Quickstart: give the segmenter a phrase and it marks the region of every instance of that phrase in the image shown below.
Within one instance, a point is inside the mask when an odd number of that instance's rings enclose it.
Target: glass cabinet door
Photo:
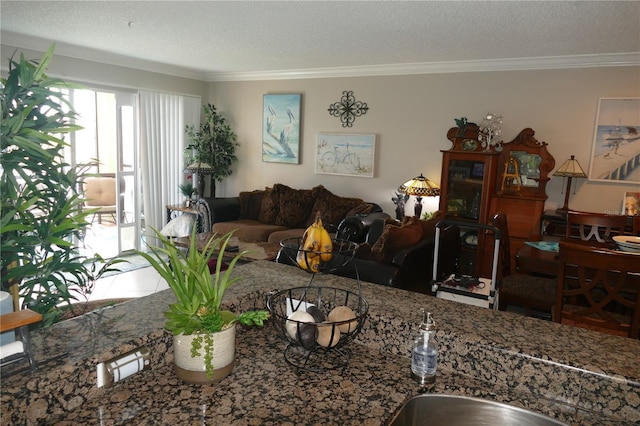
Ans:
[[[448,182],[446,190],[446,201],[445,210],[446,216],[467,219],[475,221],[479,221],[482,199],[482,195],[485,164],[484,161],[453,159],[449,161]]]

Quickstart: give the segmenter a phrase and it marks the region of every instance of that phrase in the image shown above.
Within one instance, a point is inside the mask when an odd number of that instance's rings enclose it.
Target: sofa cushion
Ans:
[[[275,231],[269,235],[268,240],[269,243],[279,244],[282,240],[290,238],[301,238],[304,233],[306,228],[293,228],[289,229]]]
[[[235,231],[233,235],[238,238],[247,241],[257,241],[264,242],[268,241],[269,235],[276,231],[286,230],[287,228],[282,226],[260,223],[262,222],[245,219],[241,220],[224,222],[218,222],[213,225],[213,232],[222,235],[232,231]]]
[[[260,209],[258,217],[258,221],[264,224],[275,224],[279,206],[279,185],[277,184],[272,188],[266,188],[262,198]]]
[[[386,223],[382,233],[371,249],[371,258],[377,261],[389,264],[398,251],[412,246],[420,242],[423,234],[423,226],[420,222],[419,218],[415,217],[415,219],[411,219],[400,225],[392,222]]]
[[[405,217],[403,220],[403,224],[407,223],[411,221],[415,221],[421,224],[423,231],[421,239],[422,240],[435,237],[435,229],[436,225],[440,220],[444,219],[444,215],[439,211],[437,211],[430,220],[422,220],[416,221],[415,216],[409,217]]]
[[[331,225],[336,227],[348,214],[352,210],[356,211],[359,209],[365,210],[370,206],[361,199],[355,198],[348,198],[335,195],[321,185],[313,189],[316,194],[316,198],[310,213],[306,221],[306,226],[310,225],[314,222],[318,210],[321,214],[324,225]]]
[[[306,222],[310,211],[314,204],[315,200],[315,194],[313,189],[293,189],[285,185],[278,184],[278,191],[279,195],[278,210],[275,224],[289,227],[290,228],[303,228],[307,226]]]
[[[259,218],[262,201],[263,197],[265,193],[265,190],[257,190],[251,191],[240,192],[239,196],[240,206],[240,214],[239,218],[241,219],[258,220]]]

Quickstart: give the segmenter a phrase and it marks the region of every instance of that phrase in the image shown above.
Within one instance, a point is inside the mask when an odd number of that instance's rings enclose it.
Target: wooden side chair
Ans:
[[[633,216],[632,219],[632,234],[636,236],[640,236],[640,216]]]
[[[0,315],[0,333],[15,330],[15,341],[0,346],[0,368],[27,358],[32,372],[36,370],[37,366],[33,354],[30,343],[28,326],[42,320],[42,315],[29,309],[24,309]]]
[[[553,321],[631,338],[639,338],[640,310],[639,298],[640,286],[640,258],[636,254],[603,249],[562,241],[560,243],[558,288]]]
[[[610,241],[613,236],[623,234],[626,226],[627,217],[623,215],[610,215],[584,212],[570,211],[567,214],[567,222],[565,239],[568,240],[578,238],[584,241],[596,241],[601,243]]]
[[[511,272],[511,260],[507,216],[505,212],[498,212],[491,217],[491,224],[500,230],[503,236],[500,250],[498,275],[499,281],[499,310],[506,311],[509,305],[523,306],[525,315],[551,320],[553,308],[556,298],[556,279],[547,277]]]

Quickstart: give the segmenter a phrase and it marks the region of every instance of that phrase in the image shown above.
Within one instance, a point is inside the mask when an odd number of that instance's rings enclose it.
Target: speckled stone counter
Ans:
[[[356,341],[350,344],[351,358],[348,369],[317,373],[298,371],[284,361],[285,342],[273,326],[238,330],[236,364],[232,374],[218,384],[201,386],[183,384],[172,372],[172,336],[163,329],[163,312],[174,299],[169,290],[58,324],[32,336],[36,357],[42,364],[35,375],[15,375],[2,380],[1,413],[2,424],[98,424],[102,425],[217,424],[259,425],[314,424],[342,424],[385,425],[405,400],[421,391],[409,377],[411,341],[417,329],[419,307],[432,311],[437,322],[440,353],[437,382],[426,391],[482,397],[527,408],[575,425],[615,425],[640,423],[640,342],[505,313],[450,302],[423,295],[362,282],[362,293],[369,303],[369,317]],[[310,276],[294,267],[262,261],[239,266],[234,273],[243,278],[227,292],[227,307],[237,311],[263,307],[270,291],[306,285]],[[128,378],[107,389],[96,388],[96,364],[143,345],[150,349],[152,368]],[[357,282],[330,275],[316,277],[314,284],[357,290]]]

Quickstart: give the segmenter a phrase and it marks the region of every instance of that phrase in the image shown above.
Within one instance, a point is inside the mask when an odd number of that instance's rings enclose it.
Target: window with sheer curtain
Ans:
[[[190,125],[198,126],[200,121],[201,98],[156,92],[140,91],[139,96],[140,130],[140,168],[143,191],[143,203],[146,233],[150,234],[150,227],[160,230],[164,224],[166,212],[166,205],[177,204],[181,201],[179,190],[179,184],[183,182],[184,161],[183,156],[186,140],[185,126]]]

